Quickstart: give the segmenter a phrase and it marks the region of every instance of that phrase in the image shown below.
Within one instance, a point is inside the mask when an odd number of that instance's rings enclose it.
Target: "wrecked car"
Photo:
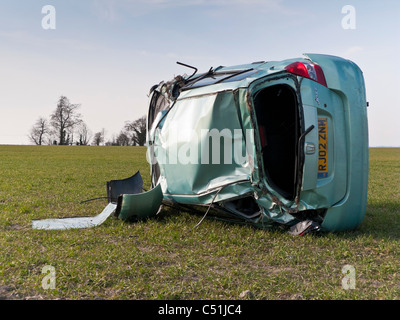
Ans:
[[[111,215],[123,220],[144,219],[156,216],[165,204],[189,211],[204,214],[197,227],[208,214],[220,219],[267,228],[278,226],[289,229],[290,234],[300,235],[314,231],[338,231],[354,229],[360,225],[365,215],[368,185],[368,134],[366,93],[362,70],[354,63],[339,57],[317,54],[305,54],[304,57],[280,61],[258,62],[230,67],[220,66],[201,73],[194,67],[178,62],[181,66],[195,70],[191,75],[180,75],[169,81],[159,83],[151,88],[147,121],[147,159],[150,165],[151,190],[143,192],[143,181],[139,172],[127,179],[107,181],[108,206],[96,217],[32,221],[35,229],[59,229],[92,227],[100,224]]]
[[[161,186],[164,202],[179,208],[203,212],[208,208],[214,216],[233,221],[249,223],[262,228],[279,225],[292,227],[293,232],[299,234],[314,230],[336,231],[354,229],[363,221],[366,208],[368,181],[368,134],[366,93],[362,70],[354,63],[336,56],[305,53],[304,57],[280,61],[258,62],[230,67],[220,66],[201,73],[194,67],[178,62],[182,67],[193,68],[192,75],[177,76],[170,81],[162,82],[152,87],[147,118],[147,156],[150,166],[152,187]]]

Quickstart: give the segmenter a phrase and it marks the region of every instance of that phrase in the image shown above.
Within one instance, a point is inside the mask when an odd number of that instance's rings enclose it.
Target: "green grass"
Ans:
[[[264,230],[207,219],[196,230],[192,229],[201,217],[166,208],[158,218],[144,222],[127,223],[112,217],[99,227],[89,229],[60,231],[41,231],[30,228],[32,219],[96,215],[107,205],[104,199],[80,205],[81,201],[106,195],[106,181],[125,178],[140,170],[147,189],[150,185],[149,170],[144,147],[72,147],[0,146],[0,298],[9,299],[238,299],[241,292],[251,290],[254,299],[400,299],[400,248],[398,244],[400,232],[400,149],[370,149],[370,179],[368,204],[365,221],[358,229],[350,232],[308,235],[296,238],[281,230]],[[42,289],[42,267],[52,265],[56,272],[56,289]],[[342,286],[344,265],[353,265],[356,272],[356,287],[352,290],[344,290]]]

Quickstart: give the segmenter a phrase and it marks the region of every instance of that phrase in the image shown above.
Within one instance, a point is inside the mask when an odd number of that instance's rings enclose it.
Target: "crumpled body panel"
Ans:
[[[177,101],[174,107],[168,115],[158,135],[154,145],[154,151],[161,169],[161,175],[165,178],[160,181],[163,187],[163,193],[172,197],[176,195],[199,195],[236,181],[249,180],[252,172],[250,156],[246,152],[243,133],[236,110],[231,108],[235,105],[233,93],[228,91],[222,93],[209,95],[193,98],[189,98]],[[207,129],[212,127],[212,131]]]

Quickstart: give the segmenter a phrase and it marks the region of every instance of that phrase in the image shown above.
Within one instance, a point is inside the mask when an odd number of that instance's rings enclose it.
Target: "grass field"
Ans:
[[[99,227],[81,230],[53,231],[32,230],[31,225],[33,219],[96,215],[105,207],[106,200],[98,200],[80,205],[81,201],[106,195],[106,181],[125,178],[140,170],[146,187],[150,185],[148,164],[145,158],[145,149],[138,147],[122,147],[0,146],[0,298],[5,299],[240,299],[240,293],[248,289],[253,294],[243,298],[262,299],[400,299],[400,148],[370,149],[370,172],[369,195],[366,217],[359,229],[349,232],[309,235],[296,238],[281,230],[263,230],[206,219],[196,230],[192,229],[201,217],[166,209],[158,218],[146,222],[126,223],[112,217]],[[342,285],[344,265],[354,266],[356,288],[345,290]],[[55,289],[41,285],[47,274],[41,272],[45,266],[53,266],[55,273]]]

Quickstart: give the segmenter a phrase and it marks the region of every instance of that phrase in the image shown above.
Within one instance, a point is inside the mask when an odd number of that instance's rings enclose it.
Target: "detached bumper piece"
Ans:
[[[105,222],[111,215],[113,215],[125,221],[140,220],[152,217],[156,215],[160,209],[163,198],[162,190],[160,185],[148,192],[142,193],[143,187],[143,181],[139,171],[133,177],[121,180],[114,180],[107,182],[107,198],[109,203],[100,214],[94,217],[76,217],[56,219],[36,220],[32,220],[32,228],[42,230],[57,230],[78,229],[94,227],[98,226]]]
[[[107,183],[107,194],[109,203],[116,202],[117,206],[115,212],[115,216],[124,221],[131,221],[144,220],[156,216],[161,206],[163,195],[161,185],[157,185],[154,189],[142,193],[143,187],[143,182],[139,171],[135,175],[127,179],[121,180],[114,180]]]
[[[107,194],[108,202],[117,203],[119,196],[123,194],[137,194],[142,193],[143,187],[143,180],[139,171],[131,177],[126,179],[120,180],[112,180],[107,183]]]
[[[100,225],[105,221],[116,211],[117,205],[110,202],[105,208],[102,213],[94,217],[77,217],[56,219],[36,220],[32,220],[32,228],[42,230],[55,230],[78,229],[94,227]]]

